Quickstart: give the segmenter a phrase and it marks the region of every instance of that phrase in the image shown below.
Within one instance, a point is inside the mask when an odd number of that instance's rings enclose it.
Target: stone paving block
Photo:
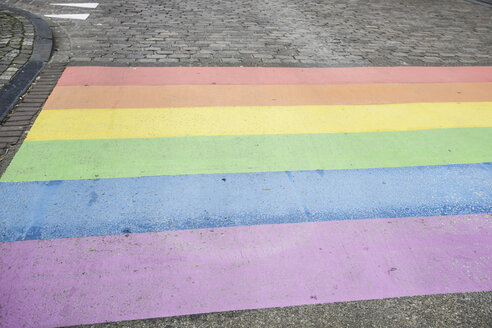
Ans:
[[[0,143],[5,143],[9,144],[10,143],[14,143],[18,141],[19,137],[15,136],[0,136]]]
[[[34,37],[32,25],[26,18],[22,16],[0,8],[0,89],[14,77],[17,72],[30,58],[32,51],[32,46]],[[26,31],[30,31],[32,33],[26,33]]]
[[[18,129],[9,130],[5,130],[3,129],[1,130],[0,131],[0,139],[4,138],[5,137],[18,137],[22,135],[23,131]]]

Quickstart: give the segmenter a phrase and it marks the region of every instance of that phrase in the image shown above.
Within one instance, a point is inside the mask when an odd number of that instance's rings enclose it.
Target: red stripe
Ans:
[[[331,84],[359,84],[382,83],[433,83],[466,82],[492,82],[492,67],[361,67],[339,68],[295,68],[281,67],[277,68],[259,67],[68,67],[59,81],[58,86],[102,85],[192,85],[215,84],[226,85],[230,84],[239,85]]]

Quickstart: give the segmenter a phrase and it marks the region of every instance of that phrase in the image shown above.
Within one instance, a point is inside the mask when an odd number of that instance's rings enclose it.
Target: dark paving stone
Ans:
[[[2,89],[15,75],[18,71],[30,58],[32,51],[32,46],[34,38],[34,30],[32,24],[24,17],[15,13],[0,8],[0,89]]]

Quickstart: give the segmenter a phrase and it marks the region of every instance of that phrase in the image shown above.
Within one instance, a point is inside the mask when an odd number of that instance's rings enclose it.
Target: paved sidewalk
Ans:
[[[34,28],[30,22],[23,16],[0,8],[0,89],[13,78],[18,71],[30,58],[32,51],[34,36]]]

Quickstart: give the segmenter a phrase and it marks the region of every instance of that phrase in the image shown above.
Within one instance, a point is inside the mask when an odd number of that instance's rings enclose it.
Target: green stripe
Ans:
[[[25,142],[2,178],[3,181],[61,180],[192,174],[284,171],[290,170],[345,169],[410,166],[438,165],[487,162],[492,161],[492,128],[466,128],[462,129],[444,129],[396,132],[334,134],[212,136],[138,139],[77,140],[38,141]]]

